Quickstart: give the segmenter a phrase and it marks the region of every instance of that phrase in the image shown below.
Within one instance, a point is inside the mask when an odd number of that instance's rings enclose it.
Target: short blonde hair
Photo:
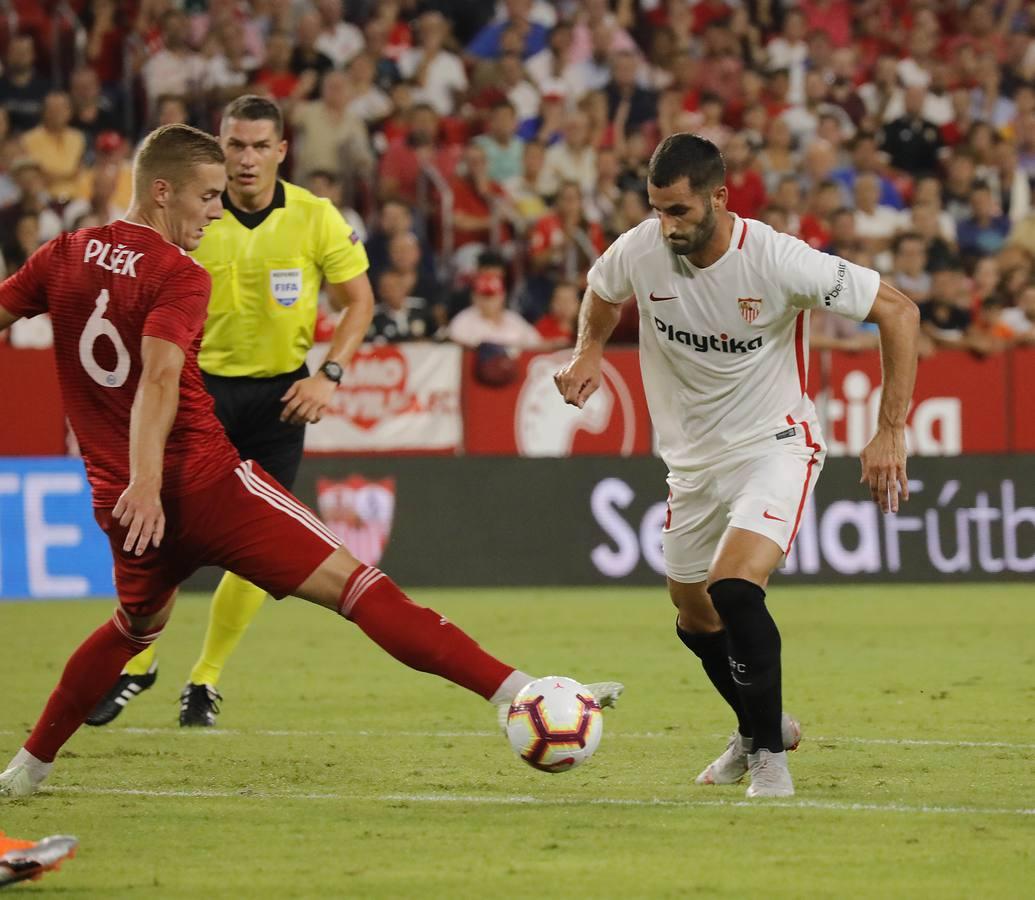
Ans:
[[[141,202],[148,194],[150,184],[157,178],[165,179],[177,187],[190,179],[195,167],[205,164],[224,165],[225,157],[217,139],[213,136],[189,125],[171,124],[156,129],[146,136],[140,145],[135,158],[133,172],[134,202]]]

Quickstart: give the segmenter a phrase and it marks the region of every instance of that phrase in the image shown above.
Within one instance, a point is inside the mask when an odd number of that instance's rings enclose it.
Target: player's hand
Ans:
[[[558,390],[567,404],[581,408],[599,386],[601,375],[601,359],[599,354],[582,353],[573,357],[569,363],[554,374],[554,380]]]
[[[124,552],[133,552],[137,556],[141,556],[151,544],[158,549],[164,535],[165,519],[157,483],[146,483],[131,482],[119,498],[113,510],[113,519],[128,530],[123,546]]]
[[[280,417],[281,421],[296,425],[319,422],[334,393],[337,385],[322,374],[318,373],[293,383],[281,399],[285,405]]]
[[[873,498],[880,506],[883,512],[898,512],[900,496],[903,501],[910,499],[906,469],[906,453],[904,428],[893,428],[880,428],[861,454],[862,471],[860,482],[868,484]]]

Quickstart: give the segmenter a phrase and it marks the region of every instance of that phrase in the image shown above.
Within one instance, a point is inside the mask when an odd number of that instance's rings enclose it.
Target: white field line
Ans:
[[[184,729],[177,727],[139,728],[134,727],[85,729],[83,733],[115,736],[126,735],[184,735],[208,737],[233,737],[250,736],[310,738],[314,737],[345,738],[365,737],[382,738],[408,737],[449,739],[456,738],[500,738],[500,731],[456,731],[436,730],[418,731],[396,730],[284,730],[201,728]],[[812,735],[806,732],[805,740],[810,743],[833,743],[855,745],[938,747],[954,749],[988,749],[1035,750],[1035,743],[1022,743],[998,741],[956,741],[932,739],[894,738],[865,738],[846,736],[826,736]],[[681,731],[651,732],[632,732],[608,731],[608,738],[643,740],[674,738],[685,739],[690,735]],[[10,730],[0,730],[0,736],[22,735],[26,733]],[[726,740],[728,734],[711,733],[705,737]]]
[[[290,792],[186,790],[146,790],[80,786],[56,787],[44,788],[44,792],[100,796],[128,796],[149,798],[276,800],[435,804],[498,806],[596,806],[670,808],[782,808],[802,810],[950,815],[1019,816],[1035,816],[1035,808],[1004,808],[914,805],[896,803],[858,803],[835,801],[799,799],[757,801],[713,799],[709,800],[650,798],[546,798],[531,796],[474,796],[447,794],[355,794]]]

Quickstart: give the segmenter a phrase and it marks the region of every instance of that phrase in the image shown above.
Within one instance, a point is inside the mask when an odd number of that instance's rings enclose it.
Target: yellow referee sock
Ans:
[[[129,661],[125,666],[123,670],[123,674],[138,676],[148,674],[156,655],[156,642],[153,642],[150,646]]]
[[[196,684],[216,685],[226,662],[229,658],[247,627],[262,605],[267,595],[266,591],[230,572],[226,572],[216,590],[211,605],[209,622],[201,654],[191,673],[190,682]]]

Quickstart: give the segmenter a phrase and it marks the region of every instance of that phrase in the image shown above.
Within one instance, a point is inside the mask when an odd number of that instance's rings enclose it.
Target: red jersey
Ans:
[[[97,507],[113,507],[128,484],[130,414],[142,368],[141,339],[147,335],[177,344],[185,353],[177,413],[166,443],[162,495],[179,496],[205,488],[232,469],[240,459],[215,414],[213,401],[205,388],[197,360],[212,280],[205,269],[150,227],[119,220],[109,225],[62,234],[36,251],[26,264],[0,286],[0,304],[12,314],[26,318],[49,311],[52,320],[56,362],[65,409],[78,440]]]

